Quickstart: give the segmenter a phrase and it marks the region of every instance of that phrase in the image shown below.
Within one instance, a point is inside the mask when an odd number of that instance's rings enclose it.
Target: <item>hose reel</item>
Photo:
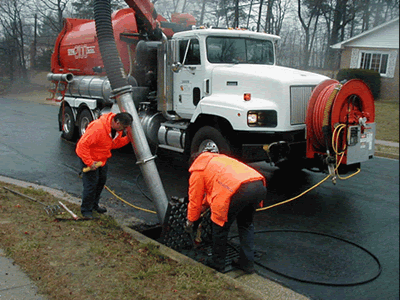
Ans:
[[[348,166],[358,164],[373,157],[375,141],[375,114],[374,99],[368,86],[362,80],[354,79],[346,82],[342,84],[335,80],[330,79],[319,84],[314,90],[309,101],[306,118],[307,134],[307,146],[306,157],[310,159],[320,158],[324,158],[330,173],[334,172],[333,168],[337,169],[340,164]]]

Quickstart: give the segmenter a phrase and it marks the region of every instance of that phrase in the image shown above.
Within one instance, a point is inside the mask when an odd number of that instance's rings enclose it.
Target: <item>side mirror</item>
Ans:
[[[172,64],[171,67],[172,71],[176,73],[177,73],[182,69],[183,65],[179,62],[176,62]]]

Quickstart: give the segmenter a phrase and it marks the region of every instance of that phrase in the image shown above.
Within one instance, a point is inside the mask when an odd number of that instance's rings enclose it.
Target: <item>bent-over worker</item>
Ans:
[[[253,219],[257,206],[266,198],[266,180],[260,173],[242,162],[222,154],[214,153],[215,149],[207,145],[204,151],[195,158],[189,169],[190,174],[189,183],[189,198],[186,229],[189,233],[194,221],[198,221],[203,210],[210,208],[212,225],[212,259],[205,264],[219,271],[224,271],[227,246],[228,233],[231,225],[236,219],[240,238],[240,251],[239,260],[232,263],[236,267],[241,269],[247,273],[254,273],[254,230]]]
[[[83,189],[81,209],[82,216],[89,219],[93,218],[92,211],[96,211],[99,213],[104,213],[108,210],[104,207],[99,206],[100,195],[106,182],[108,166],[107,161],[112,155],[110,150],[126,146],[129,142],[129,138],[124,134],[124,130],[132,124],[133,118],[128,112],[116,113],[108,113],[103,115],[98,119],[90,123],[83,135],[77,143],[76,152],[80,160],[81,169],[88,167],[91,169],[87,172],[83,172],[82,178],[83,184]]]

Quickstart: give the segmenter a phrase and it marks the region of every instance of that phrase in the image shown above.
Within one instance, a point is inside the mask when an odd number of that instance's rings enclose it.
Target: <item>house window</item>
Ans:
[[[360,63],[359,67],[360,69],[364,69],[373,70],[378,72],[382,75],[386,75],[387,74],[388,64],[389,54],[387,53],[367,52],[361,51]]]

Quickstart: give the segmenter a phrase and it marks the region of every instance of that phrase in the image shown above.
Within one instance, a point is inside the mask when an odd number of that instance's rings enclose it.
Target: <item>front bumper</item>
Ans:
[[[256,133],[248,132],[238,132],[235,139],[241,143],[241,155],[242,159],[249,162],[256,161],[260,161],[275,162],[283,157],[283,155],[290,160],[295,159],[300,159],[305,158],[306,152],[305,130],[298,130],[300,131],[284,132],[285,133],[279,132]],[[275,153],[268,153],[264,150],[264,146],[278,143],[286,146],[282,147],[282,151],[275,151]]]

